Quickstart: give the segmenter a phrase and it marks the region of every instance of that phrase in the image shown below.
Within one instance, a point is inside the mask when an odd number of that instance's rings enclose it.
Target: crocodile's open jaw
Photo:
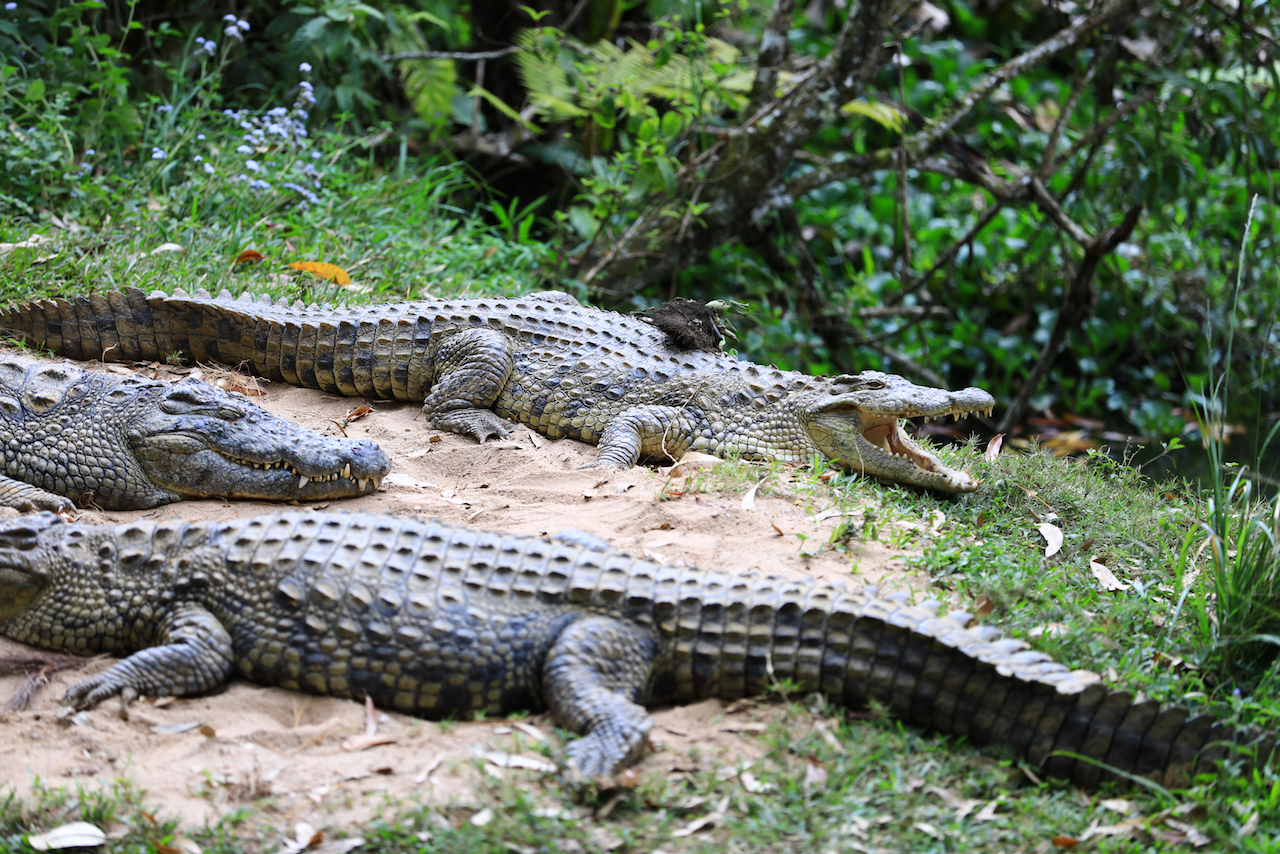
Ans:
[[[953,493],[965,493],[977,490],[978,482],[966,473],[949,467],[911,438],[903,428],[902,418],[921,418],[929,420],[950,415],[961,418],[978,413],[990,413],[995,401],[986,391],[975,388],[953,391],[917,386],[901,377],[865,370],[862,374],[833,377],[832,394],[819,401],[808,422],[810,434],[823,454],[845,469],[917,486]]]
[[[854,434],[858,455],[856,460],[840,460],[846,467],[866,473],[880,475],[891,470],[897,478],[904,464],[913,466],[917,471],[910,483],[944,491],[965,493],[975,491],[980,483],[966,473],[946,466],[937,456],[921,447],[905,430],[901,419],[896,417],[882,418],[865,416],[860,434]],[[966,417],[969,413],[957,413],[957,418]]]

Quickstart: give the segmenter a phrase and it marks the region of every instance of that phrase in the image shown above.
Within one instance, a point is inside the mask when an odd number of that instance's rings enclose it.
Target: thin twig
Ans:
[[[901,291],[891,299],[891,304],[901,302],[903,298],[915,292],[927,284],[938,271],[950,264],[958,254],[960,248],[971,243],[985,227],[993,221],[1005,204],[1004,199],[997,198],[995,204],[991,206],[980,220],[962,237],[953,243],[940,255],[931,268],[908,287]]]
[[[1042,179],[1046,178],[1052,173],[1055,160],[1055,153],[1066,126],[1076,108],[1085,88],[1093,79],[1098,68],[1100,53],[1095,55],[1083,77],[1077,76],[1073,84],[1072,90],[1066,102],[1062,107],[1053,127],[1045,147],[1041,163],[1036,172]]]

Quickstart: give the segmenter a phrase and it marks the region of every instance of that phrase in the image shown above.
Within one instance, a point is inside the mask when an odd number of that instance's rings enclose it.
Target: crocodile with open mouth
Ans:
[[[243,297],[153,293],[129,290],[69,299],[46,299],[0,310],[0,330],[73,358],[158,359],[181,353],[185,358],[241,364],[270,379],[345,395],[418,401],[437,428],[484,440],[508,435],[512,418],[551,438],[569,437],[600,446],[595,465],[628,468],[642,458],[678,458],[689,449],[756,460],[809,461],[822,455],[845,469],[897,482],[954,493],[972,492],[979,484],[966,473],[947,466],[908,436],[899,420],[990,412],[995,400],[977,387],[954,392],[914,385],[901,377],[876,371],[822,378],[758,365],[721,353],[684,350],[643,320],[582,305],[567,293],[549,292],[523,297],[425,301],[358,306],[306,305]]]
[[[111,509],[145,509],[187,498],[214,497],[277,500],[318,500],[362,495],[376,490],[390,466],[386,455],[373,441],[326,437],[268,413],[239,394],[190,378],[174,384],[137,375],[119,376],[14,356],[0,356],[0,504],[23,510],[69,510],[73,500]]]

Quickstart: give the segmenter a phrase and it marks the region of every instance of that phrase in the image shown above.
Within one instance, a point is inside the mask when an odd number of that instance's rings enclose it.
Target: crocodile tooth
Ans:
[[[357,478],[358,489],[362,492],[364,491],[369,479],[365,478]]]
[[[305,475],[299,475],[299,489],[304,488],[308,483],[310,479]]]
[[[350,465],[351,464],[347,463],[342,471],[342,478],[351,478],[351,470]]]

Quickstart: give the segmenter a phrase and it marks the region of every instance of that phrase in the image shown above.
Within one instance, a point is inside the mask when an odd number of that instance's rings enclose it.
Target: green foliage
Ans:
[[[98,30],[104,5],[96,0],[67,4],[31,0],[0,16],[0,142],[0,205],[32,216],[38,208],[63,204],[80,197],[91,166],[80,159],[88,148],[128,147],[143,120],[128,97],[128,55],[122,52],[111,35]]]
[[[1204,550],[1208,552],[1209,583],[1196,585],[1188,566],[1187,552],[1193,539],[1188,536],[1178,566],[1181,599],[1186,602],[1202,647],[1201,660],[1225,683],[1240,683],[1249,689],[1274,690],[1280,670],[1274,666],[1280,646],[1280,493],[1268,501],[1255,495],[1254,472],[1239,467],[1228,485],[1221,434],[1207,429],[1210,462],[1210,494],[1204,523]],[[1220,412],[1236,377],[1213,371],[1205,389],[1207,407],[1200,413],[1207,422],[1210,412]],[[1243,266],[1251,242],[1248,226],[1252,221],[1255,208],[1251,205],[1240,247],[1241,272],[1237,277],[1233,302],[1240,300]],[[1236,343],[1235,324],[1227,324],[1224,347],[1229,355]],[[1279,424],[1262,443],[1259,456],[1278,438]]]

